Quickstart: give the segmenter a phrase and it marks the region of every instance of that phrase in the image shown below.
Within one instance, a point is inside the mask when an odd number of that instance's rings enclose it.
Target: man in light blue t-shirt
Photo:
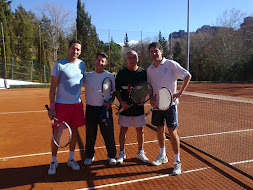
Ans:
[[[81,89],[83,77],[85,70],[85,63],[78,58],[81,53],[81,42],[78,40],[72,40],[69,45],[68,50],[68,54],[67,58],[61,60],[54,65],[52,69],[51,76],[51,83],[49,95],[50,103],[50,109],[48,115],[51,120],[54,116],[61,121],[64,121],[68,123],[72,130],[72,138],[69,145],[69,159],[67,165],[74,170],[79,170],[80,168],[78,164],[74,159],[74,154],[77,136],[78,127],[85,125],[83,106],[81,98]],[[49,168],[48,173],[50,175],[56,174],[56,168],[58,167],[57,156],[58,147],[57,147],[52,140],[51,144],[52,156],[52,161]]]

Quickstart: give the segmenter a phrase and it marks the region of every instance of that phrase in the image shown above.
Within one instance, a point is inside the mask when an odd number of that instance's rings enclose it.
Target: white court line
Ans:
[[[40,110],[38,111],[26,111],[12,112],[0,112],[0,116],[2,114],[18,114],[23,113],[21,114],[32,113],[41,112],[45,112],[48,110]]]
[[[46,155],[50,155],[52,153],[50,152],[44,152],[46,153],[41,153],[29,154],[25,155],[13,156],[5,157],[1,157],[0,160],[12,159],[17,158],[22,158],[36,156]],[[69,152],[69,150],[65,150],[63,151],[58,151],[58,155],[60,153],[64,153]],[[134,145],[139,143],[128,143],[130,144],[125,144],[125,146],[129,146]],[[148,143],[157,142],[157,140],[152,140],[154,141],[146,141],[143,143]],[[95,149],[102,149],[107,147],[104,146],[100,146],[102,147],[95,147]],[[82,151],[86,149],[84,149],[75,149],[75,151]],[[120,145],[115,145],[118,146]],[[167,138],[166,140],[168,140]]]
[[[75,190],[87,190],[103,188],[107,187],[111,187],[115,186],[128,184],[133,183],[144,181],[157,179],[166,177],[173,176],[173,174],[163,174],[165,175],[160,175],[152,177],[145,178],[134,180],[125,181],[121,182],[114,183],[103,185],[86,188],[78,189]],[[183,173],[188,173],[204,170],[212,168],[210,167],[204,167],[206,168],[202,168],[191,170],[181,172]]]
[[[182,94],[189,95],[199,97],[214,99],[220,100],[231,101],[235,102],[248,103],[253,104],[253,99],[248,98],[244,98],[231,96],[218,95],[210,94],[202,93],[192,92],[184,91],[184,93]]]
[[[180,137],[180,139],[185,139],[199,137],[211,136],[216,135],[226,134],[233,133],[246,132],[253,131],[253,129],[247,129],[243,130],[229,131],[225,132],[213,133],[200,135],[196,135],[190,136]]]
[[[197,137],[207,136],[224,134],[231,133],[250,131],[253,131],[253,129],[244,129],[246,130],[231,131],[219,133],[206,134],[200,135],[190,136],[180,137],[180,139],[194,138]],[[51,154],[51,152],[48,152],[44,153],[39,153],[24,155],[15,156],[5,157],[0,158],[0,160],[4,159],[8,159],[21,158],[34,156],[47,155]],[[125,144],[125,146],[129,146],[138,144],[136,141],[135,143],[131,143]],[[147,144],[145,143],[151,143],[159,141],[157,140],[154,140],[150,141],[146,141],[143,143]],[[58,151],[58,153],[65,153],[70,151],[68,150],[64,150],[66,151]],[[107,148],[104,146],[100,146],[102,147],[95,147],[95,149]],[[85,149],[77,149],[74,151],[80,151]],[[250,163],[251,161],[251,160],[249,161]],[[168,140],[170,139],[165,139]],[[118,146],[120,145],[115,145]],[[246,162],[247,162],[247,161],[243,161]],[[235,161],[234,163],[236,163]]]

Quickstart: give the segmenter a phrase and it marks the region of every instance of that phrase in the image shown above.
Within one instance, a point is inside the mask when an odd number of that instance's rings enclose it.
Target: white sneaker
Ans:
[[[92,158],[86,158],[85,162],[84,160],[84,165],[91,165],[91,164],[94,159],[94,157]]]
[[[80,170],[80,166],[78,164],[75,160],[68,160],[67,165],[68,166],[72,168],[72,170]]]
[[[163,157],[160,155],[156,158],[157,159],[153,161],[152,164],[157,166],[168,162],[168,160],[167,156]]]
[[[148,163],[149,161],[149,160],[146,156],[145,154],[147,154],[143,151],[145,150],[139,150],[137,155],[137,159],[138,159],[144,162],[144,163]]]
[[[175,166],[173,170],[173,174],[176,175],[180,175],[181,173],[181,162],[174,162],[174,166]]]
[[[109,158],[109,165],[116,165],[117,162],[115,158]]]
[[[58,162],[51,162],[50,165],[50,167],[48,171],[48,175],[54,175],[56,173],[56,169],[58,166]]]
[[[124,151],[120,151],[119,154],[118,158],[117,159],[117,163],[122,164],[120,163],[124,163],[123,162],[126,157],[125,152]]]

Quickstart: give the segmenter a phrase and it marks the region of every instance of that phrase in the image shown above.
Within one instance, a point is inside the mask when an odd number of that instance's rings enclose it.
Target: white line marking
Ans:
[[[230,96],[219,95],[209,94],[204,93],[190,92],[186,91],[182,94],[188,95],[200,97],[213,99],[222,100],[237,102],[248,103],[253,104],[253,99],[247,98],[236,97]]]
[[[252,160],[248,160],[235,162],[229,163],[231,165],[241,164],[253,162],[253,158]]]
[[[115,183],[103,185],[91,187],[79,189],[76,190],[86,190],[97,189],[102,188],[115,186],[128,184],[133,183],[144,181],[157,179],[166,177],[173,176],[173,174],[163,174],[165,175],[160,175],[152,177],[144,178],[135,180],[131,180],[122,182]],[[212,168],[210,167],[204,167],[206,168],[202,168],[191,170],[185,171],[181,173],[188,173],[204,170]]]
[[[0,112],[0,116],[2,114],[17,114],[21,113],[24,114],[28,113],[41,112],[45,112],[48,110],[40,110],[38,111],[27,111],[13,112]]]
[[[5,157],[1,157],[0,160],[10,159],[19,158],[30,157],[34,156],[49,155],[51,154],[51,152],[47,152],[45,153],[41,153],[29,154],[25,155],[13,156]],[[65,150],[63,151],[58,151],[58,155],[60,153],[64,153],[69,152],[69,150]],[[130,144],[125,144],[125,146],[129,146],[134,145],[139,143],[128,143]],[[100,146],[102,147],[96,147],[93,149],[102,149],[107,147],[104,146]],[[148,143],[157,142],[157,140],[153,140],[155,141],[147,141],[143,143]],[[75,149],[75,151],[83,151],[86,149]],[[118,146],[120,145],[115,145]],[[167,138],[166,140],[168,140]]]
[[[244,130],[229,131],[225,132],[213,133],[209,134],[197,135],[190,136],[180,137],[180,139],[185,139],[192,138],[201,137],[210,136],[217,135],[226,134],[233,133],[246,132],[253,131],[253,129],[246,129]]]

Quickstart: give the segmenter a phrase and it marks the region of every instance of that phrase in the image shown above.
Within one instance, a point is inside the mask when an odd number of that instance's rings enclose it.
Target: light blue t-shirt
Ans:
[[[59,80],[56,96],[56,103],[71,104],[73,104],[78,103],[82,101],[80,95],[81,97],[81,89],[83,77],[85,70],[85,62],[77,58],[75,63],[70,62],[66,59],[62,59],[53,66],[52,70],[51,75],[57,77]]]

